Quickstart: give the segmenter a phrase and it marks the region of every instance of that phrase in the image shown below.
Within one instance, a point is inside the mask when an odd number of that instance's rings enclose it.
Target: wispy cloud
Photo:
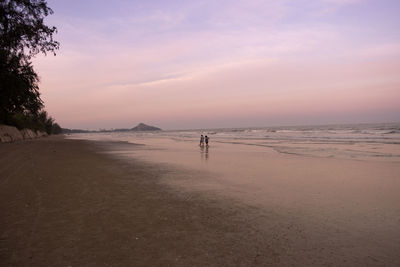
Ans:
[[[324,2],[328,4],[341,5],[346,5],[357,4],[362,2],[366,0],[321,0]]]

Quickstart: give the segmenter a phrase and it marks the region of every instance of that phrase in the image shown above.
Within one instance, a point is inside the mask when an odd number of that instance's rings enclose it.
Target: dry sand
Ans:
[[[144,147],[125,143],[93,142],[52,137],[21,143],[0,145],[0,265],[5,266],[311,266],[400,266],[400,223],[398,167],[391,163],[376,163],[341,160],[337,161],[270,154],[262,173],[270,178],[262,181],[268,186],[253,189],[250,184],[260,184],[255,160],[245,164],[248,172],[247,183],[240,184],[235,180],[223,160],[237,164],[228,146],[223,150],[230,156],[223,157],[217,153],[208,155],[207,164],[213,159],[222,171],[213,173],[189,167],[179,168],[172,164],[161,164],[118,155],[144,153]],[[346,182],[346,176],[351,168],[351,178],[358,178],[353,182]],[[217,185],[215,181],[222,172],[226,177]],[[254,193],[254,202],[250,196],[249,191]],[[111,150],[119,153],[103,153]],[[189,159],[181,156],[181,162]],[[368,176],[364,182],[359,179]]]

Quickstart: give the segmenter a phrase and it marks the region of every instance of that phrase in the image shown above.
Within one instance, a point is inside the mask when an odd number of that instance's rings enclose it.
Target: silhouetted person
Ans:
[[[210,146],[208,145],[209,141],[209,137],[207,136],[205,136],[205,139],[206,147]]]

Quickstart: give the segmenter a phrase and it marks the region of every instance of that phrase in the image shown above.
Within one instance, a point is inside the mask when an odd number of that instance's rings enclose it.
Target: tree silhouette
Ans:
[[[46,1],[42,0],[0,0],[0,123],[8,123],[14,115],[20,113],[31,116],[37,116],[43,107],[43,103],[40,97],[39,88],[38,84],[39,80],[38,76],[34,70],[31,61],[32,58],[39,53],[47,54],[49,51],[55,55],[55,51],[59,48],[59,43],[53,39],[53,34],[57,32],[55,27],[50,27],[44,24],[44,18],[53,12],[47,5]]]

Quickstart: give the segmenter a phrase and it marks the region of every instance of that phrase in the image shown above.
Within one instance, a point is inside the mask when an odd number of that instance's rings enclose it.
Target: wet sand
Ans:
[[[266,221],[258,220],[262,231],[266,231],[271,223],[280,226],[273,230],[278,240],[284,243],[280,248],[279,258],[282,265],[295,263],[304,266],[311,265],[378,265],[395,266],[399,264],[400,234],[400,158],[391,156],[399,154],[399,145],[373,144],[376,149],[388,157],[371,157],[371,144],[356,143],[347,145],[342,144],[320,143],[318,147],[305,144],[295,144],[307,148],[298,153],[285,153],[273,146],[256,145],[252,142],[233,140],[229,142],[212,142],[209,148],[199,146],[194,141],[155,137],[142,139],[135,137],[135,141],[146,144],[131,152],[114,150],[113,154],[127,159],[134,158],[150,162],[161,162],[165,165],[187,170],[183,176],[180,172],[164,175],[162,180],[164,184],[190,192],[210,193],[243,203],[257,208],[261,213],[275,214]],[[279,148],[293,146],[293,144],[279,142]],[[328,156],[325,151],[330,151]]]
[[[167,173],[177,172],[159,166],[135,161],[124,162],[99,153],[109,144],[103,142],[99,147],[94,143],[52,137],[23,143],[2,144],[0,158],[0,266],[205,266],[279,264],[279,251],[272,231],[267,235],[261,233],[253,222],[260,214],[257,209],[238,203],[230,202],[208,195],[175,191],[160,184],[161,176]]]
[[[135,145],[126,143],[67,140],[59,136],[26,142],[0,145],[0,265],[5,266],[308,266],[400,266],[400,169],[396,162],[378,162],[320,158],[280,154],[273,150],[237,146],[233,148],[228,144],[214,144],[206,151],[187,143],[164,147]]]

